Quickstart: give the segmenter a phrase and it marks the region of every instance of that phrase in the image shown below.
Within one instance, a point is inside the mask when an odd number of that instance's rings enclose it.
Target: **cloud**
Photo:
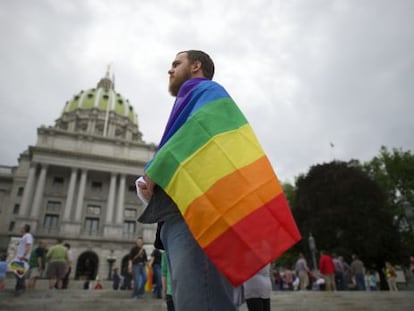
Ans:
[[[337,158],[345,160],[353,158],[367,160],[378,153],[380,146],[414,148],[412,115],[413,79],[414,70],[412,1],[326,1],[280,1],[260,0],[250,1],[186,0],[152,1],[30,1],[19,0],[0,2],[0,31],[3,41],[0,51],[0,107],[2,111],[0,122],[1,139],[0,164],[15,165],[19,153],[36,142],[36,130],[41,124],[52,125],[59,116],[66,101],[81,90],[95,87],[109,63],[113,64],[116,90],[129,99],[138,115],[140,128],[147,142],[158,142],[173,102],[167,91],[167,71],[176,52],[191,48],[204,49],[216,62],[216,80],[226,87],[248,118],[281,179],[293,181],[294,176],[306,172],[311,165]],[[328,142],[334,142],[335,148],[331,148]]]

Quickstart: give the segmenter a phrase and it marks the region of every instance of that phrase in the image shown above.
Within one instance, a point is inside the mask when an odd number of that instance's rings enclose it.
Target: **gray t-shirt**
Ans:
[[[299,258],[301,259],[298,259],[296,263],[295,270],[298,272],[304,271],[308,270],[306,268],[306,262],[304,258]]]
[[[271,295],[272,287],[270,276],[270,263],[268,265],[261,269],[258,273],[248,280],[243,284],[244,289],[244,293],[245,299],[256,298],[269,299]]]

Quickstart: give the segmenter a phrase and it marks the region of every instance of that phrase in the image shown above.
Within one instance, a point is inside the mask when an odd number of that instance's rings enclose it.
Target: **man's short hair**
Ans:
[[[188,50],[186,51],[182,51],[177,54],[186,53],[191,64],[197,61],[200,61],[203,74],[207,79],[212,80],[213,76],[214,76],[215,68],[214,63],[208,54],[202,51],[198,50]]]

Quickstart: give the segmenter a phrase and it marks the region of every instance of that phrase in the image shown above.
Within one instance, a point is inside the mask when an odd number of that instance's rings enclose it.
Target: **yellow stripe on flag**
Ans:
[[[238,129],[215,136],[202,146],[193,154],[180,164],[170,182],[165,190],[175,201],[182,214],[184,214],[189,204],[195,199],[200,196],[209,189],[212,185],[225,176],[255,161],[264,155],[264,152],[259,144],[255,135],[249,124],[246,124]]]

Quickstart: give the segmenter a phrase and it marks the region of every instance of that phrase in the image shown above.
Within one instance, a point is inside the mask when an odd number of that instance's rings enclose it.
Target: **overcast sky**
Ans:
[[[138,115],[139,127],[145,141],[158,143],[173,102],[167,91],[168,69],[177,52],[186,49],[201,49],[210,54],[216,65],[215,80],[225,87],[238,104],[250,122],[281,180],[293,182],[295,176],[307,172],[310,166],[338,159],[343,160],[357,159],[366,161],[379,154],[380,145],[414,151],[414,1],[410,0],[279,0],[133,0],[129,1],[81,0],[64,1],[28,0],[0,0],[0,109],[0,165],[16,165],[19,154],[36,143],[37,129],[40,125],[52,126],[60,115],[66,101],[81,90],[93,88],[104,75],[108,64],[112,63],[116,90],[129,99]]]

